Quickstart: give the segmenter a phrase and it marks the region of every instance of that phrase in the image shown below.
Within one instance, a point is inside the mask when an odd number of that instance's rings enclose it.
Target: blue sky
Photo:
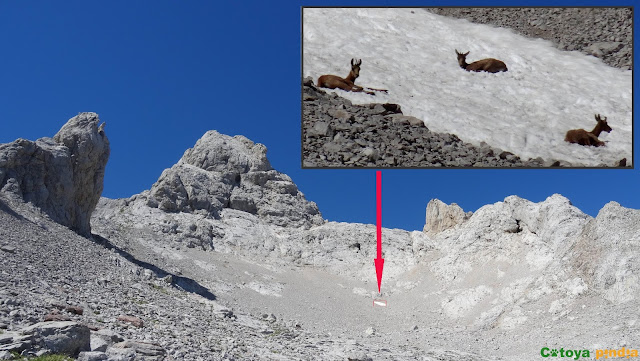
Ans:
[[[300,6],[330,4],[250,1],[227,3],[208,1],[171,2],[167,1],[52,2],[48,1],[0,2],[0,37],[3,71],[0,89],[0,142],[5,143],[20,138],[33,139],[54,135],[67,120],[81,111],[95,111],[106,124],[106,131],[111,143],[111,156],[106,169],[104,195],[111,198],[128,197],[150,187],[164,169],[174,164],[207,130],[214,129],[229,135],[241,134],[268,147],[268,156],[274,168],[289,175],[309,199],[317,203],[325,218],[336,221],[375,223],[375,170],[300,170]],[[635,170],[383,170],[383,226],[413,230],[423,228],[426,205],[431,198],[457,203],[468,211],[515,194],[533,201],[540,201],[554,193],[561,193],[586,213],[593,215],[608,201],[615,200],[627,207],[640,208],[640,198],[637,191],[639,176]],[[350,5],[365,5],[354,0]],[[374,5],[390,5],[386,1]]]

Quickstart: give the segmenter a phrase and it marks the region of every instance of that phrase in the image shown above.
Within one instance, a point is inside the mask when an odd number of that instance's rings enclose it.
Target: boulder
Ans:
[[[110,344],[108,341],[101,337],[92,335],[90,339],[90,347],[91,351],[100,352],[104,352],[106,351]]]
[[[20,139],[10,143],[0,145],[0,192],[13,195],[40,208],[55,221],[72,229],[81,235],[91,235],[90,218],[102,192],[105,167],[110,153],[109,142],[104,132],[104,123],[99,126],[100,121],[96,113],[81,113],[68,121],[53,138],[42,138],[35,141]]]
[[[34,346],[46,350],[51,353],[63,354],[71,356],[76,356],[79,352],[90,350],[90,331],[88,327],[75,322],[66,321],[60,322],[41,322],[20,330],[20,334],[30,337]]]
[[[427,204],[426,215],[426,223],[423,230],[426,234],[434,235],[443,231],[454,227],[464,222],[471,216],[471,212],[465,213],[461,207],[454,203],[448,205],[437,199],[433,199]]]
[[[53,313],[53,312],[46,315],[43,320],[46,322],[57,321],[70,321],[71,319],[70,317],[57,313]]]
[[[109,352],[114,353],[126,354],[132,351],[136,354],[149,360],[161,360],[165,358],[166,352],[160,345],[156,343],[139,341],[133,340],[127,340],[113,345],[113,347],[109,349]]]
[[[101,329],[92,333],[92,336],[99,337],[103,339],[109,343],[110,344],[124,341],[124,338],[120,335],[113,331],[108,329]]]
[[[585,48],[585,53],[598,57],[602,57],[603,55],[607,55],[618,51],[624,47],[624,44],[620,42],[596,42]]]
[[[106,353],[97,351],[92,351],[88,352],[81,352],[76,360],[81,361],[99,361],[108,360],[108,356]]]
[[[144,323],[143,320],[137,317],[128,315],[122,315],[117,317],[117,320],[124,322],[129,323],[139,328],[143,327]]]

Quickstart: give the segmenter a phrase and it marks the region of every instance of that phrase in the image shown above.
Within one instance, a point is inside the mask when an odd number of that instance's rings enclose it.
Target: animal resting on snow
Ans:
[[[364,92],[371,95],[375,95],[374,91],[388,92],[388,90],[363,87],[354,84],[355,80],[359,77],[360,66],[362,62],[361,59],[356,61],[355,57],[351,61],[351,70],[347,77],[343,78],[335,75],[323,75],[318,78],[317,86],[332,89],[338,88],[346,91],[359,92]]]
[[[609,132],[613,129],[607,124],[607,118],[601,119],[600,115],[596,113],[595,118],[597,123],[593,130],[589,132],[583,129],[575,129],[567,131],[565,138],[565,141],[572,143],[575,143],[586,146],[595,146],[597,147],[605,145],[605,142],[599,140],[598,137],[602,131]]]
[[[499,60],[492,58],[488,58],[476,61],[470,64],[466,64],[466,57],[469,53],[469,50],[465,53],[461,53],[456,50],[457,57],[460,67],[468,71],[484,71],[492,73],[500,72],[508,70],[506,64]]]

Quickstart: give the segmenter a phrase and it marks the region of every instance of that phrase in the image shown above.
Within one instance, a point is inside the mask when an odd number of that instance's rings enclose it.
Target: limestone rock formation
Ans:
[[[186,359],[285,359],[365,359],[370,355],[389,355],[382,360],[443,359],[485,359],[456,351],[461,343],[480,356],[507,344],[511,349],[504,359],[528,359],[532,350],[550,340],[567,337],[567,329],[580,330],[570,340],[588,347],[595,340],[614,349],[638,343],[635,315],[638,305],[638,231],[640,213],[611,202],[596,219],[582,213],[565,198],[556,194],[537,204],[515,196],[480,208],[464,222],[431,236],[424,232],[383,229],[385,267],[382,295],[403,318],[377,321],[379,313],[371,312],[371,298],[378,297],[372,261],[376,256],[375,225],[329,222],[307,229],[274,225],[257,214],[224,207],[218,220],[199,211],[169,212],[147,206],[149,191],[129,199],[107,200],[103,198],[93,216],[94,240],[88,240],[38,215],[30,205],[0,197],[0,256],[4,259],[0,284],[0,330],[0,359],[12,351],[35,355],[49,349],[40,339],[18,332],[58,309],[72,321],[105,327],[90,334],[90,349],[78,354],[78,360],[133,359],[149,360]],[[215,250],[174,246],[179,242],[185,244],[200,231],[199,240],[213,243]],[[383,351],[371,341],[382,334],[395,335]],[[130,315],[144,321],[140,327],[117,319],[119,315]],[[417,346],[407,349],[407,337],[415,338]]]
[[[448,205],[437,199],[433,199],[427,204],[426,215],[426,222],[423,231],[428,234],[434,235],[464,222],[471,216],[472,212],[465,213],[461,207],[454,203]]]
[[[70,356],[74,356],[83,351],[88,351],[90,348],[90,331],[88,327],[79,323],[70,321],[63,321],[61,322],[40,322],[24,328],[16,332],[8,332],[3,338],[4,344],[0,347],[0,351],[10,351],[19,353],[26,350],[33,352],[41,350],[48,353],[58,353]]]
[[[623,207],[616,202],[609,202],[600,211],[595,219],[591,219],[580,234],[569,258],[577,269],[590,288],[603,292],[606,299],[614,303],[623,303],[636,299],[640,299],[640,264],[637,259],[640,242],[640,235],[637,228],[640,223],[640,211]]]
[[[16,196],[39,207],[55,221],[68,227],[83,235],[91,234],[90,217],[97,204],[103,189],[104,170],[110,153],[109,142],[103,130],[104,123],[99,127],[99,119],[97,113],[85,112],[71,118],[53,138],[42,138],[35,141],[20,139],[10,143],[0,145],[0,192]]]
[[[253,214],[271,224],[293,227],[308,227],[321,224],[323,220],[315,203],[307,201],[289,177],[273,169],[266,157],[267,148],[263,145],[254,143],[243,136],[232,137],[210,130],[199,140],[193,148],[187,150],[178,163],[163,172],[148,194],[147,205],[168,212],[179,212],[198,213],[218,218],[222,210],[226,208],[234,209]]]

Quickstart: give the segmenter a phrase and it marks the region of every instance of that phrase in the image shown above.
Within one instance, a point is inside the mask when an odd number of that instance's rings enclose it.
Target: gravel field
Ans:
[[[421,168],[440,167],[520,167],[572,166],[568,163],[551,161],[544,162],[541,158],[524,160],[509,152],[483,144],[476,146],[462,141],[455,135],[430,131],[421,120],[414,117],[402,115],[401,110],[394,104],[384,104],[354,105],[350,101],[335,94],[329,94],[314,86],[312,78],[307,78],[304,83],[303,130],[303,167],[315,168],[320,167],[417,167]]]

